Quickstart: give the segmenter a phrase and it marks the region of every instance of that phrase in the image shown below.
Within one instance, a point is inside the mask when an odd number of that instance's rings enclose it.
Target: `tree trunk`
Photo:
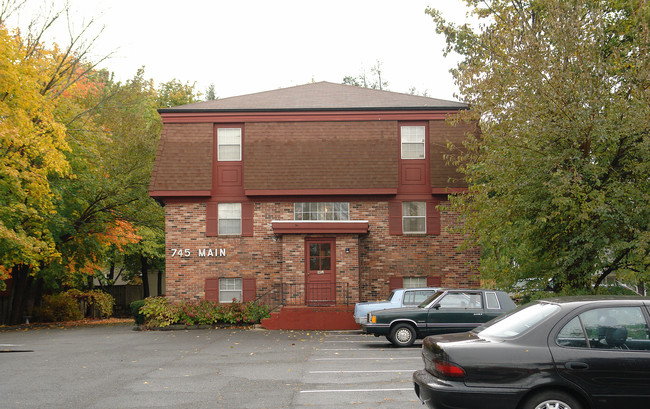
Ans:
[[[145,256],[141,256],[141,268],[142,274],[143,290],[144,298],[146,298],[150,296],[149,284],[148,277],[148,261]]]
[[[26,310],[26,306],[27,294],[31,287],[32,277],[28,275],[29,268],[24,265],[12,267],[13,286],[12,291],[12,299],[9,316],[9,324],[19,324],[23,322],[24,317]]]
[[[162,276],[163,274],[161,270],[159,268],[157,278],[157,295],[159,296],[163,295],[162,286]]]

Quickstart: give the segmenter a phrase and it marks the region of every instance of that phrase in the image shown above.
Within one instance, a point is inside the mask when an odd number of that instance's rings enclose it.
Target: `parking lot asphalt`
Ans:
[[[412,387],[412,372],[422,367],[421,342],[404,349],[394,348],[386,339],[363,335],[357,331],[272,331],[257,329],[218,329],[163,331],[134,331],[131,325],[120,326],[0,331],[0,408],[219,408],[256,409],[289,408],[331,409],[336,408],[422,408]]]

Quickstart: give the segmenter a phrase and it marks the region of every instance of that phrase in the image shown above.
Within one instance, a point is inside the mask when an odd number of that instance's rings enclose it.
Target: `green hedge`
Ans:
[[[242,303],[234,301],[227,304],[221,304],[205,300],[199,301],[173,302],[164,297],[150,297],[144,300],[144,304],[138,308],[138,313],[144,315],[144,324],[148,327],[166,327],[173,324],[196,325],[237,324],[254,324],[269,316],[269,307],[252,302]]]
[[[44,322],[54,322],[82,320],[84,317],[84,313],[81,309],[83,301],[87,307],[93,308],[101,317],[109,317],[113,314],[114,299],[111,295],[98,290],[81,291],[76,289],[72,289],[65,292],[51,295],[45,295],[40,306],[35,308],[33,313],[35,321]]]
[[[134,301],[129,304],[131,312],[132,315],[135,321],[136,325],[143,325],[145,322],[145,317],[143,313],[142,314],[141,309],[145,304],[145,300],[137,300],[135,301]]]

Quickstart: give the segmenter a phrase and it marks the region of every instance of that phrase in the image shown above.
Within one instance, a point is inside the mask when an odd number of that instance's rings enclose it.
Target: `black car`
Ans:
[[[413,374],[415,391],[421,401],[431,408],[441,409],[450,408],[584,409],[619,408],[630,409],[650,407],[650,297],[571,297],[537,301],[517,309],[470,332],[426,337],[423,343],[422,352],[425,368]]]

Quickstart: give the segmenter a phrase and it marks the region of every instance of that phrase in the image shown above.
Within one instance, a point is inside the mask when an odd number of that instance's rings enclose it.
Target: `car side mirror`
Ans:
[[[432,308],[438,310],[440,309],[441,305],[440,303],[437,303],[433,305]]]

